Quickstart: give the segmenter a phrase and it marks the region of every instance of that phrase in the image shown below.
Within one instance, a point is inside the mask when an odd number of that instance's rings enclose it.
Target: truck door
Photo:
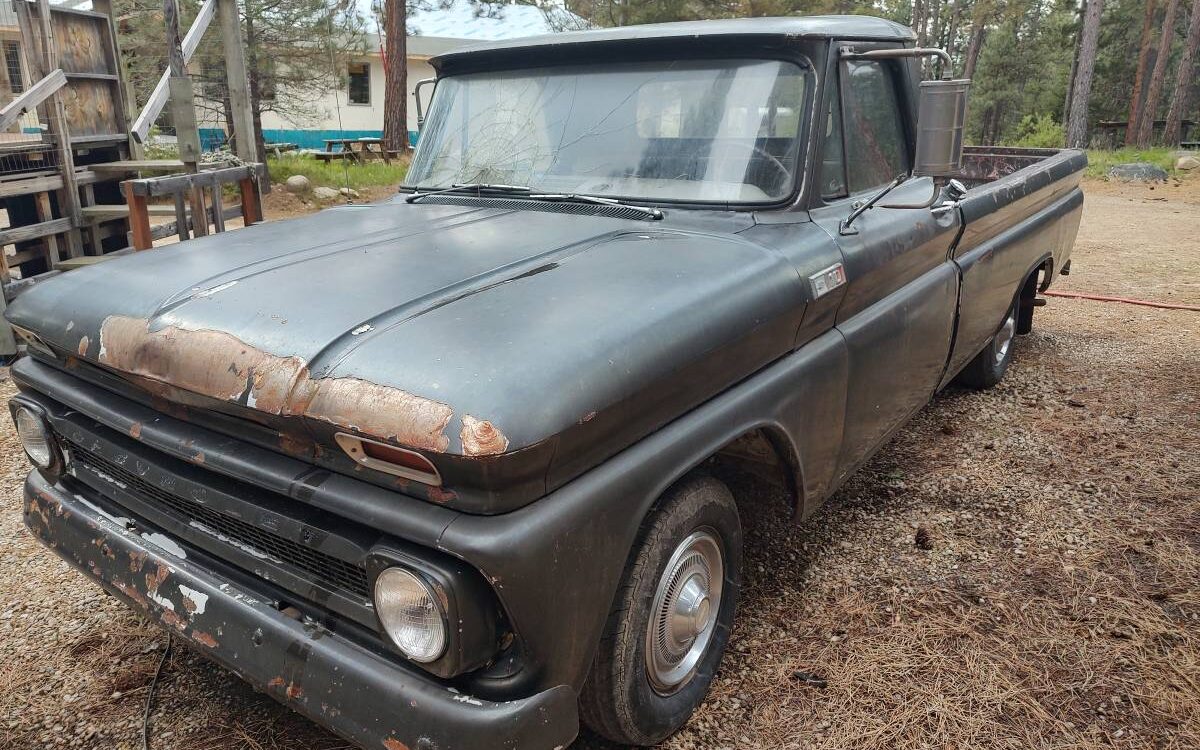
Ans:
[[[810,212],[814,219],[839,245],[843,258],[847,289],[838,311],[836,325],[845,338],[849,358],[845,426],[834,484],[839,483],[864,461],[890,434],[929,401],[938,385],[949,355],[956,312],[959,275],[948,254],[959,227],[957,211],[933,213],[930,209],[876,207],[863,213],[848,233],[839,227],[855,206],[911,168],[914,146],[915,92],[900,61],[841,60],[830,65],[825,108],[823,152],[817,165],[819,201]],[[934,188],[931,178],[920,178],[906,182],[882,200],[882,204],[920,204],[929,198]]]

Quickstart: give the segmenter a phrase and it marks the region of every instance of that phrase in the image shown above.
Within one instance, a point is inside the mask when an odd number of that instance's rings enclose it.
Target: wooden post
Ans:
[[[180,241],[185,241],[190,239],[190,235],[188,225],[188,214],[182,193],[177,193],[173,196],[176,219],[176,230]]]
[[[148,206],[146,197],[134,193],[131,182],[127,181],[122,184],[127,204],[130,210],[129,221],[133,238],[133,247],[137,250],[147,250],[153,248],[153,242],[150,230]]]
[[[166,28],[168,56],[171,75],[169,82],[170,99],[180,157],[189,173],[197,173],[200,153],[200,144],[196,122],[192,84],[187,75],[179,30],[178,9],[176,0],[163,0],[164,20]],[[205,211],[203,189],[193,187],[189,193],[194,235],[203,236],[208,234],[207,217]]]
[[[212,217],[215,232],[220,233],[225,231],[224,217],[223,215],[222,190],[223,186],[220,182],[211,187],[210,192],[211,197]]]
[[[262,216],[258,198],[257,182],[252,178],[247,177],[239,181],[244,226],[249,226],[262,220]]]
[[[39,192],[34,195],[37,216],[39,223],[51,221],[53,217],[49,195],[47,192]],[[46,261],[47,270],[52,270],[61,259],[58,237],[53,234],[44,238],[46,249]]]
[[[217,0],[221,31],[224,43],[227,82],[233,119],[235,153],[244,163],[254,163],[261,160],[256,148],[252,105],[250,95],[238,4],[237,0]]]

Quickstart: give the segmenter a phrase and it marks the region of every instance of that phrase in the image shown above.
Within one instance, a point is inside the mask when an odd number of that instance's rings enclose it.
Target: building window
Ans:
[[[370,105],[370,76],[369,63],[350,63],[348,67],[348,74],[349,104]]]
[[[21,94],[25,91],[20,58],[20,49],[17,42],[9,41],[5,41],[3,47],[4,57],[4,61],[10,85],[11,93],[16,94]]]

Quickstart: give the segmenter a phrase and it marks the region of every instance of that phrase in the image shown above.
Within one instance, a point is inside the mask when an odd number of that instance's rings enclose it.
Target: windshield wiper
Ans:
[[[534,193],[531,187],[488,183],[471,183],[457,185],[430,191],[412,193],[405,198],[407,203],[414,203],[424,198],[444,194],[465,192],[506,194],[528,199],[552,202],[572,202],[624,207],[634,211],[643,213],[653,220],[663,219],[663,213],[659,209],[626,203],[617,199],[583,194],[568,193]]]
[[[653,219],[658,220],[664,218],[661,209],[625,203],[617,199],[583,194],[540,194],[530,193],[524,197],[534,200],[540,200],[554,202],[576,202],[612,206],[619,206],[643,213]]]
[[[405,198],[407,203],[413,203],[426,197],[457,192],[493,192],[509,194],[527,195],[531,193],[532,189],[528,187],[502,184],[482,183],[471,183],[455,185],[445,188],[423,192],[414,192]]]

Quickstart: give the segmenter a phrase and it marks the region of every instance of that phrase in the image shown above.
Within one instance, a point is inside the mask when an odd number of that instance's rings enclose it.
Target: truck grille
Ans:
[[[142,501],[159,509],[179,521],[207,534],[220,542],[271,558],[312,575],[318,581],[369,599],[369,586],[366,573],[363,568],[275,534],[238,519],[215,511],[184,497],[164,491],[119,465],[93,453],[72,441],[64,440],[74,460],[96,472],[107,475],[126,485],[129,491],[139,496]]]

